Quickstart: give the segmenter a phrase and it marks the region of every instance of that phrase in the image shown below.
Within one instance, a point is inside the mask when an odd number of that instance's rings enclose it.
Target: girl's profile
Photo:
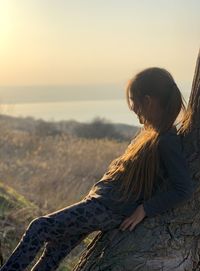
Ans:
[[[31,271],[48,271],[55,270],[70,251],[92,232],[98,230],[105,231],[115,228],[122,230],[134,230],[144,219],[162,214],[191,198],[193,194],[193,187],[184,153],[178,133],[180,129],[177,125],[185,118],[186,110],[183,97],[171,74],[166,69],[157,67],[150,67],[139,72],[129,80],[125,89],[126,100],[129,108],[138,116],[139,122],[143,125],[133,138],[124,153],[112,161],[101,179],[94,184],[82,200],[55,212],[35,218],[28,226],[19,243],[8,259],[0,269],[0,271],[24,271],[34,259],[40,249],[44,246],[43,254]]]

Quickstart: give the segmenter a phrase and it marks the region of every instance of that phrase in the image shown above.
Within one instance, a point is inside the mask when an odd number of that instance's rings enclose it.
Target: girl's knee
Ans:
[[[37,231],[41,229],[42,228],[44,228],[47,221],[47,218],[43,216],[39,216],[41,217],[38,217],[32,220],[28,227],[29,228],[33,230],[33,231]]]

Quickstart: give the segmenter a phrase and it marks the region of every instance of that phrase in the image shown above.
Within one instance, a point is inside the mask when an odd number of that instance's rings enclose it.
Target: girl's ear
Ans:
[[[152,98],[148,95],[145,95],[144,98],[144,106],[148,108],[150,105],[151,107],[152,102]]]

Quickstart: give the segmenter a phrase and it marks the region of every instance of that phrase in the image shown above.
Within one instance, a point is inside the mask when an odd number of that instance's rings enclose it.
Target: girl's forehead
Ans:
[[[129,91],[128,93],[128,97],[133,100],[137,100],[135,99],[137,98],[135,94],[134,96],[133,93]]]

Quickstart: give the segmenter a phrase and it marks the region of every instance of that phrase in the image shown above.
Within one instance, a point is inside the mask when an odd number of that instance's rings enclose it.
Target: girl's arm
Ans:
[[[152,196],[149,200],[145,201],[137,207],[133,214],[125,219],[122,223],[119,228],[123,231],[129,227],[130,231],[134,229],[137,224],[143,220],[145,216],[150,217],[160,214],[172,208],[189,199],[193,196],[194,189],[192,179],[190,178],[189,169],[187,162],[182,151],[180,138],[175,134],[171,133],[167,133],[161,136],[158,148],[159,148],[160,155],[161,161],[164,165],[166,171],[168,175],[170,184],[172,188],[167,191],[162,191],[158,192]]]
[[[143,206],[146,216],[151,217],[162,213],[176,206],[189,199],[193,196],[194,189],[192,180],[190,176],[189,169],[186,159],[182,150],[181,142],[179,136],[174,133],[166,133],[160,137],[160,141],[158,146],[160,154],[161,161],[164,165],[166,171],[168,175],[170,184],[172,188],[168,191],[162,191],[155,195],[151,198],[143,203]]]

